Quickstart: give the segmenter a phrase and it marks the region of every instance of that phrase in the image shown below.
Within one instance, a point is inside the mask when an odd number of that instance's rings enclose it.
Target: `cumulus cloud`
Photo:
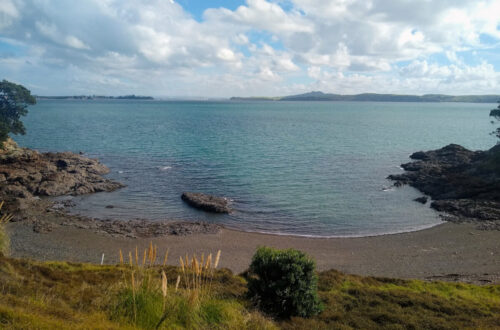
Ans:
[[[71,2],[66,1],[4,0],[0,4],[0,45],[22,49],[13,55],[7,52],[0,53],[0,69],[8,78],[33,86],[38,93],[96,93],[103,94],[140,93],[164,96],[181,95],[215,96],[248,95],[279,95],[319,89],[329,92],[396,92],[413,93],[436,92],[461,93],[499,92],[500,86],[499,75],[494,63],[471,51],[498,50],[500,39],[500,2],[495,0],[482,1],[462,0],[420,1],[364,0],[248,0],[233,10],[222,8],[207,8],[199,21],[177,2],[157,0],[91,0]],[[470,52],[466,61],[461,55],[465,52]]]

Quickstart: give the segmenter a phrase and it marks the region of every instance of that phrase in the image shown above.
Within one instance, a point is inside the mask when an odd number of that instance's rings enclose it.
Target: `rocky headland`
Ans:
[[[41,153],[30,149],[18,147],[11,139],[5,145],[4,150],[0,151],[0,199],[5,201],[11,212],[22,211],[41,197],[52,197],[66,195],[79,195],[100,192],[109,192],[124,187],[123,184],[102,177],[109,172],[108,168],[95,159],[89,158],[69,152],[50,153]]]
[[[500,144],[486,151],[471,151],[459,145],[451,144],[440,149],[425,152],[421,151],[414,153],[409,157],[415,161],[401,165],[405,172],[397,175],[391,175],[387,178],[395,181],[396,187],[406,184],[411,185],[432,198],[431,207],[439,211],[444,212],[443,219],[454,222],[474,222],[482,229],[495,229],[500,230]]]
[[[85,157],[71,152],[41,153],[30,149],[18,147],[16,143],[9,139],[0,152],[0,201],[5,201],[6,211],[15,214],[13,221],[24,221],[33,224],[33,231],[40,233],[50,232],[56,226],[71,226],[84,229],[89,229],[99,233],[133,238],[146,237],[155,237],[167,235],[186,235],[196,233],[217,233],[222,226],[202,222],[166,221],[150,221],[141,219],[131,220],[97,219],[68,214],[68,208],[74,206],[71,200],[55,201],[47,197],[90,194],[100,192],[110,192],[123,187],[121,183],[108,179],[102,176],[110,172],[108,168],[97,160]]]

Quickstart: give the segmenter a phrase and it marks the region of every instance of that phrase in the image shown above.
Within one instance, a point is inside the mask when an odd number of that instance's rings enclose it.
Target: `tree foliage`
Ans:
[[[25,134],[25,128],[20,118],[28,113],[27,107],[36,103],[36,99],[32,96],[30,91],[21,85],[10,82],[4,79],[0,84],[0,146],[8,137],[8,133],[17,134]]]
[[[302,252],[294,249],[283,250],[279,250],[267,247],[260,247],[253,257],[249,270],[248,277],[248,285],[249,295],[258,305],[264,312],[281,318],[287,318],[293,316],[307,317],[318,314],[323,309],[317,294],[317,283],[318,279],[315,270],[315,261]]]
[[[499,121],[500,121],[500,99],[498,102],[499,104],[497,108],[498,109],[492,109],[490,113],[490,116],[493,117]],[[499,127],[494,131],[491,133],[495,135],[500,139],[500,127]]]

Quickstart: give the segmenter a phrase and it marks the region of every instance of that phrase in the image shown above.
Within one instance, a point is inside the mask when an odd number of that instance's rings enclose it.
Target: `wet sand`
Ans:
[[[415,232],[360,238],[307,238],[242,232],[223,228],[218,234],[195,234],[184,236],[168,236],[156,238],[135,238],[116,237],[70,226],[57,226],[50,232],[42,234],[33,232],[32,225],[22,222],[8,224],[8,228],[11,238],[11,255],[15,257],[26,257],[42,260],[58,260],[99,263],[104,252],[106,263],[118,263],[119,248],[126,254],[137,246],[141,251],[148,246],[151,241],[159,247],[162,260],[165,249],[170,248],[169,264],[177,265],[180,255],[195,253],[199,255],[222,250],[221,265],[237,273],[244,271],[249,265],[253,254],[258,246],[270,246],[278,248],[293,248],[301,250],[315,258],[318,270],[334,269],[353,274],[390,277],[465,281],[476,283],[500,283],[500,231],[491,231],[477,230],[474,225],[447,223],[428,229]]]

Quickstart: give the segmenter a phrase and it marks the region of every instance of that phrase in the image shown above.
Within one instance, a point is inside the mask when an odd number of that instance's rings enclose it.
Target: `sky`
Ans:
[[[353,94],[367,92],[409,94],[441,93],[446,94],[500,94],[500,0],[248,0],[244,1],[208,0],[0,0],[0,78],[22,84],[38,95],[149,95],[157,97],[197,97],[220,98],[235,96],[280,96],[315,91],[345,94]]]

